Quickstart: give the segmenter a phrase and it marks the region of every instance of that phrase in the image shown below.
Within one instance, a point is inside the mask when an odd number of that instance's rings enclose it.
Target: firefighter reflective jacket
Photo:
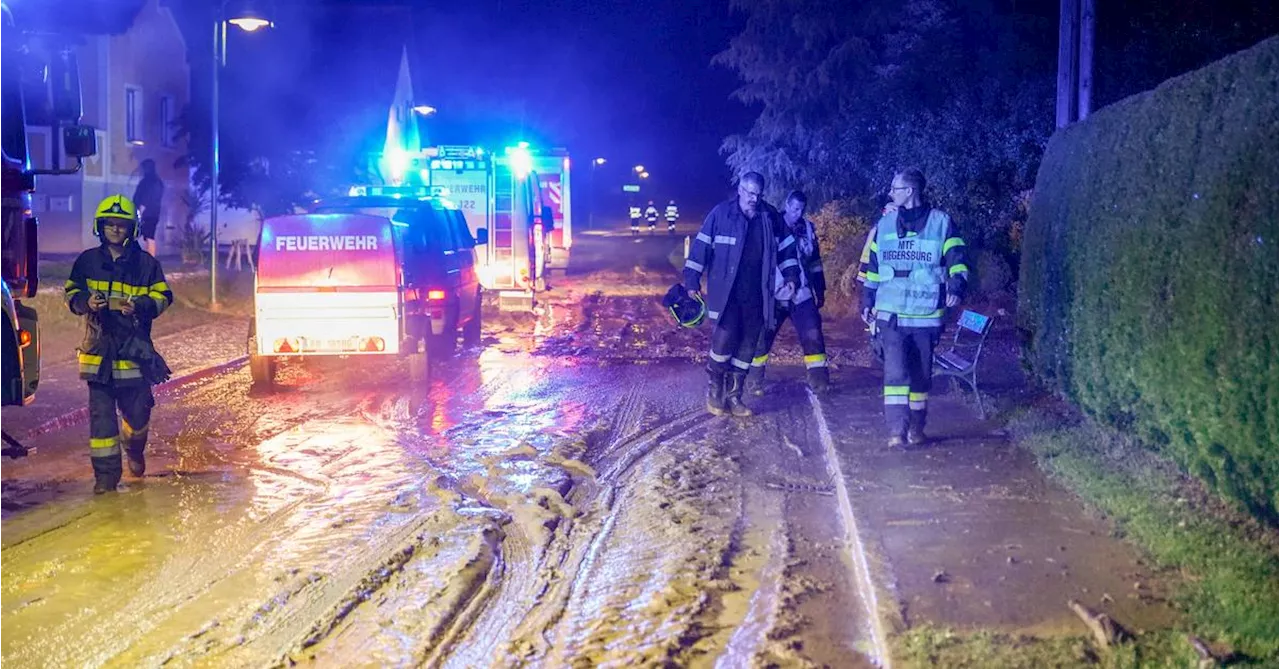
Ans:
[[[665,209],[665,218],[669,221],[674,221],[678,219],[678,210],[677,206],[673,204],[668,204]]]
[[[708,214],[691,246],[683,270],[684,285],[690,292],[700,290],[702,275],[707,274],[706,301],[709,319],[716,322],[728,302],[741,261],[743,251],[741,241],[745,241],[748,222],[739,205],[737,199],[733,198],[718,205]],[[781,271],[786,282],[798,286],[800,269],[797,257],[796,243],[781,215],[769,205],[761,202],[759,214],[765,227],[761,291],[763,295],[764,322],[769,329],[775,326],[775,306],[774,283],[775,271]]]
[[[151,323],[173,302],[173,295],[166,282],[159,262],[131,240],[125,244],[123,255],[113,260],[105,244],[85,251],[76,259],[64,289],[65,299],[71,312],[85,318],[85,335],[78,352],[80,377],[85,380],[126,385],[145,384],[144,371],[150,360],[144,358],[155,352],[151,341]],[[108,306],[95,313],[89,309],[89,297],[98,292],[110,301]],[[133,299],[135,311],[131,316],[124,315],[118,308],[125,299]]]
[[[637,206],[630,206],[629,209],[629,217],[636,220],[640,219],[642,214],[641,208]]]
[[[941,328],[946,295],[950,293],[962,298],[967,284],[968,269],[964,259],[965,241],[954,233],[949,216],[937,209],[930,209],[926,215],[915,217],[909,222],[901,218],[904,212],[898,211],[882,217],[876,226],[876,235],[871,245],[864,289],[864,304],[875,305],[878,321],[896,321],[899,328]]]
[[[645,217],[647,221],[651,222],[655,222],[658,217],[658,211],[655,206],[651,204],[646,208],[645,213]]]
[[[807,219],[801,219],[798,226],[791,229],[791,234],[796,238],[797,248],[797,255],[801,268],[799,288],[789,303],[796,304],[812,299],[817,295],[823,295],[826,291],[825,276],[815,226]],[[775,286],[780,287],[784,280],[779,271],[775,276]]]

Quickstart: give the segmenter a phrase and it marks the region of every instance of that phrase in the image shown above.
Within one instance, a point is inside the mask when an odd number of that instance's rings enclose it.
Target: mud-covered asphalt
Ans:
[[[868,664],[877,652],[866,604],[852,575],[844,528],[810,401],[802,385],[781,380],[761,415],[750,421],[710,417],[701,410],[705,378],[694,361],[705,345],[705,332],[680,331],[664,320],[652,291],[675,278],[669,259],[679,238],[630,239],[621,235],[586,243],[584,276],[567,278],[536,315],[490,314],[483,344],[436,363],[430,383],[415,387],[401,361],[344,360],[285,365],[275,390],[251,389],[247,369],[233,368],[163,392],[153,420],[148,474],[113,495],[93,497],[82,422],[34,437],[38,456],[3,464],[3,662],[12,666],[569,666],[856,666]]]

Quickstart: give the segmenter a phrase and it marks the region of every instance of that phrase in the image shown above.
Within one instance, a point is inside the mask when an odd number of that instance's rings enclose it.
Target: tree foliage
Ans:
[[[267,216],[289,213],[319,197],[337,194],[358,181],[356,169],[359,165],[360,147],[354,141],[337,142],[333,139],[350,139],[335,133],[324,141],[298,128],[270,122],[257,110],[233,107],[231,113],[222,121],[219,142],[219,201],[222,206],[258,210]],[[178,133],[187,139],[188,153],[179,161],[194,169],[192,182],[200,194],[210,190],[211,137],[208,117],[187,107],[178,118]]]
[[[930,180],[931,199],[968,225],[967,235],[1010,252],[1009,234],[1022,194],[1034,184],[1035,170],[1053,124],[1053,64],[1039,44],[1053,31],[1053,18],[1014,11],[1015,5],[951,0],[910,0],[903,2],[826,3],[819,0],[739,0],[733,8],[746,14],[746,27],[714,61],[735,71],[742,81],[736,99],[760,108],[760,115],[748,133],[728,137],[722,148],[734,170],[757,169],[767,174],[777,194],[793,186],[806,189],[818,202],[835,199],[869,200],[884,189],[895,171],[911,165],[922,168]]]

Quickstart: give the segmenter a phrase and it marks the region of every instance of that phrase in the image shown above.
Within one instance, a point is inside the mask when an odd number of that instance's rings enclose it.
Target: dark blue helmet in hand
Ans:
[[[707,313],[705,302],[698,296],[691,295],[682,284],[677,283],[668,290],[662,301],[663,306],[670,312],[676,321],[681,327],[692,328],[697,327],[705,320]]]

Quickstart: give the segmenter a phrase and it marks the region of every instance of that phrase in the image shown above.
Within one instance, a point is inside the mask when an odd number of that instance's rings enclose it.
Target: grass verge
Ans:
[[[1191,626],[1189,631],[1208,640],[1229,644],[1235,651],[1275,666],[1278,648],[1277,637],[1277,533],[1224,502],[1198,482],[1125,435],[1087,422],[1062,418],[1062,411],[1039,407],[1011,424],[1014,437],[1038,457],[1045,469],[1095,507],[1114,518],[1122,532],[1162,566],[1181,570],[1189,578],[1178,599]]]
[[[987,669],[1062,669],[1096,665],[1107,669],[1176,668],[1197,667],[1200,657],[1181,634],[1171,631],[1147,633],[1134,640],[1106,650],[1099,650],[1092,641],[1082,637],[1041,638],[1003,634],[983,631],[967,634],[930,626],[921,626],[907,631],[893,640],[893,650],[898,666],[919,667],[937,667],[941,669],[980,667]]]
[[[1121,536],[1138,545],[1158,566],[1179,571],[1183,577],[1173,603],[1182,612],[1183,628],[1148,632],[1110,649],[1101,649],[1084,636],[1046,639],[1012,636],[983,631],[963,633],[929,626],[916,627],[894,638],[894,653],[900,665],[915,667],[1060,667],[1088,665],[1118,667],[1277,666],[1278,573],[1276,531],[1221,500],[1201,483],[1127,436],[1082,419],[1068,407],[1047,401],[1020,410],[1008,425],[1013,438],[1037,457],[1043,469],[1094,508],[1112,518]],[[1203,641],[1215,657],[1206,663],[1189,640],[1192,636]]]

